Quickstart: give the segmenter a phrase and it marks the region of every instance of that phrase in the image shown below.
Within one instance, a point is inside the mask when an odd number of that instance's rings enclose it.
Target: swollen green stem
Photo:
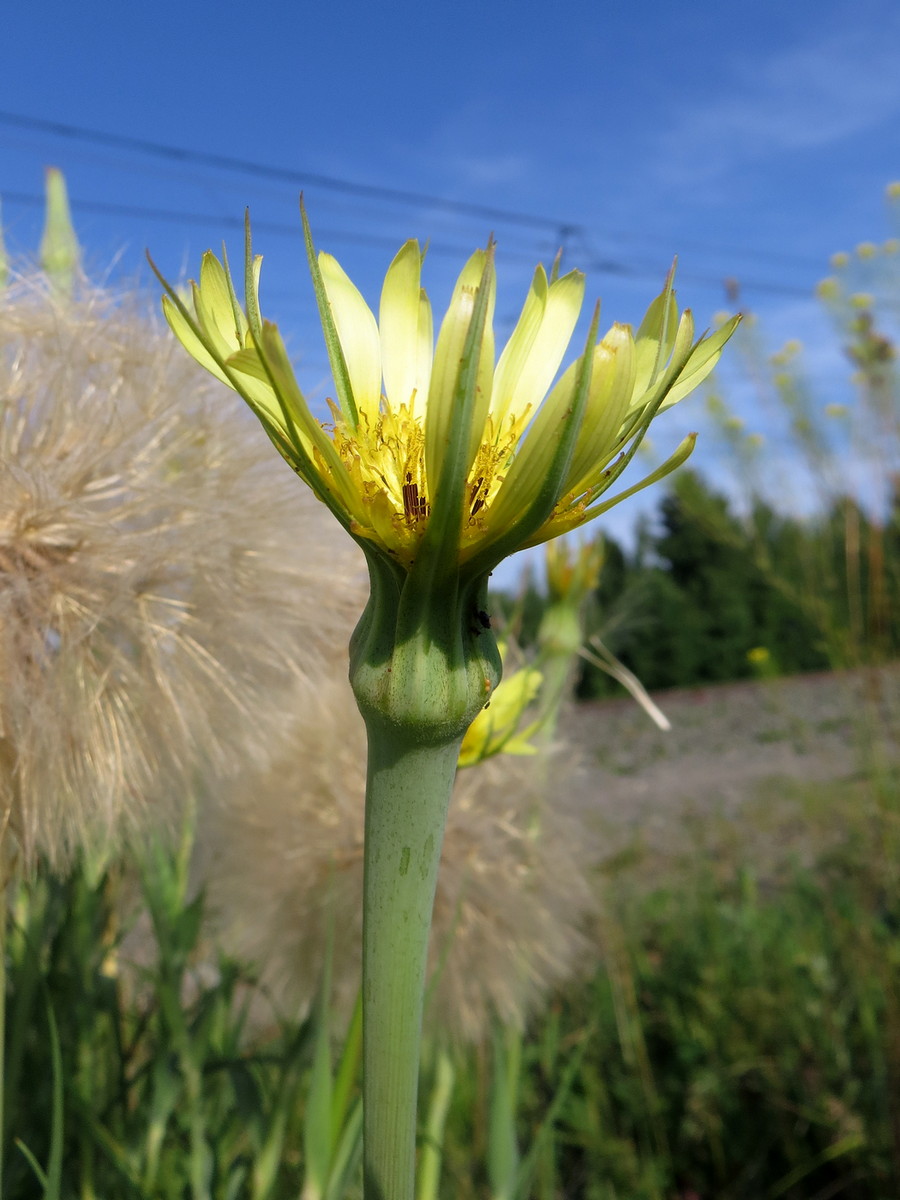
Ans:
[[[413,570],[405,574],[384,556],[369,553],[371,598],[351,640],[351,684],[368,733],[363,932],[364,1200],[414,1200],[416,1105],[428,939],[445,823],[463,735],[498,683],[501,666],[496,643],[476,617],[486,602],[486,576],[462,582],[453,564],[442,572],[443,550],[422,550]]]
[[[368,715],[369,744],[365,844],[363,992],[364,1032],[364,1167],[366,1200],[414,1200],[416,1111],[423,1001],[429,932],[446,816],[455,774],[461,738],[435,745],[417,742],[406,729]]]

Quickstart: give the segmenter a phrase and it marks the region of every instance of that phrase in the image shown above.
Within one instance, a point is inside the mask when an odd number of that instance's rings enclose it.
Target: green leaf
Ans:
[[[359,417],[344,353],[333,317],[313,241],[305,206],[301,195],[300,208],[309,268],[312,278],[317,306],[335,386],[338,405],[350,429],[354,432],[358,429]]]

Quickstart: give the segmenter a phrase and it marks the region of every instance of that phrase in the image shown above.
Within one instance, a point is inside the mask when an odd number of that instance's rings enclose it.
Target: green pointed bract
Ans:
[[[240,352],[230,360],[239,371],[241,363],[246,362],[245,377],[252,371],[261,381],[265,380],[277,399],[282,420],[281,428],[292,449],[292,457],[287,458],[297,472],[326,504],[346,523],[344,515],[353,498],[345,470],[330,439],[317,421],[312,417],[294,376],[286,349],[276,325],[263,321],[259,339],[242,360]]]
[[[73,225],[64,176],[58,168],[48,168],[45,176],[46,208],[44,229],[39,250],[39,261],[46,274],[60,290],[67,293],[71,291],[81,258],[81,251]]]
[[[685,462],[693,451],[697,435],[693,433],[684,438],[671,456],[650,474],[629,488],[606,501],[599,504],[591,511],[591,519],[604,513],[619,503],[649,486],[660,481],[675,470]]]
[[[259,339],[261,335],[262,325],[258,298],[262,256],[253,254],[249,210],[245,210],[245,218],[244,291],[247,323],[254,338]],[[235,314],[235,321],[240,322],[240,309],[223,245],[223,262],[225,266],[230,298]]]
[[[473,292],[470,281],[458,283],[450,311],[439,336],[428,413],[436,418],[426,422],[425,435],[426,477],[433,488],[432,511],[422,549],[451,563],[458,558],[459,532],[463,519],[463,507],[469,470],[478,436],[483,428],[485,410],[490,398],[488,374],[493,362],[484,362],[487,350],[485,332],[494,298],[493,254],[489,251],[477,261],[481,268],[480,279]]]
[[[351,429],[357,430],[359,419],[345,356],[332,314],[325,285],[314,246],[310,227],[302,198],[300,205],[308,263],[312,279],[324,337],[334,380],[337,398],[342,413]]]

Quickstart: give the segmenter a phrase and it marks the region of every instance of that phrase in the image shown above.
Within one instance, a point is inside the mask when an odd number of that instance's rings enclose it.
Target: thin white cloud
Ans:
[[[503,185],[517,183],[528,176],[531,165],[524,155],[511,153],[487,156],[456,156],[452,161],[452,169],[455,176],[466,185]]]
[[[731,89],[686,103],[675,104],[669,126],[663,131],[657,165],[669,183],[707,180],[724,175],[734,167],[780,153],[822,149],[848,137],[861,135],[900,114],[900,17],[892,13],[882,20],[861,23],[798,46],[778,49],[764,59],[734,58]]]

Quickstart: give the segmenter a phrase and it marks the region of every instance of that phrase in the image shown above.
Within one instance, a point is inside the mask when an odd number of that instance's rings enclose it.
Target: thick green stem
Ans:
[[[370,714],[367,719],[369,738],[365,846],[363,992],[365,1200],[414,1200],[416,1111],[423,1001],[429,932],[446,816],[456,769],[460,740],[424,745],[407,730]]]

